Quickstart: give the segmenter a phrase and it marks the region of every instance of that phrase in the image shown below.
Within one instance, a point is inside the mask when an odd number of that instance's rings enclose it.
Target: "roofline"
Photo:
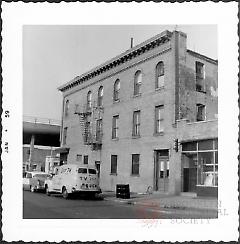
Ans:
[[[189,49],[187,49],[187,52],[195,56],[200,58],[205,59],[205,60],[217,65],[218,65],[218,60],[216,60],[201,54],[196,52]]]
[[[173,32],[166,30],[155,36],[141,43],[130,49],[111,59],[96,67],[85,73],[80,76],[78,76],[66,83],[57,88],[59,89],[57,90],[64,92],[64,91],[84,82],[109,70],[119,65],[124,63],[129,60],[130,60],[135,57],[141,55],[141,54],[158,46],[169,41],[171,37]]]

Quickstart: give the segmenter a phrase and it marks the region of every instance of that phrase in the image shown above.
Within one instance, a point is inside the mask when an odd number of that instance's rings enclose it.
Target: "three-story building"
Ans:
[[[99,170],[101,186],[103,190],[115,190],[117,184],[129,184],[132,192],[145,192],[151,189],[172,194],[178,194],[182,192],[192,192],[202,195],[217,195],[218,176],[217,141],[217,85],[217,61],[205,56],[187,49],[187,35],[179,31],[170,32],[164,31],[158,35],[130,49],[116,57],[59,87],[63,95],[62,127],[61,136],[61,162],[66,163],[76,163],[95,164]]]

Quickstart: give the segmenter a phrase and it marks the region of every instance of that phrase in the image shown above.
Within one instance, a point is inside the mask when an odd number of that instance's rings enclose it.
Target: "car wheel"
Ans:
[[[35,192],[35,187],[31,185],[30,187],[30,191],[33,192]]]
[[[45,189],[45,191],[48,197],[49,195],[50,197],[50,194],[48,186],[46,184]]]
[[[64,199],[68,199],[69,197],[69,195],[66,188],[64,187],[63,186],[62,195]]]

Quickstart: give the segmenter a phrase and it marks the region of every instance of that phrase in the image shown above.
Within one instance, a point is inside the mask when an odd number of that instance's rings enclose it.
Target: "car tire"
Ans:
[[[69,193],[67,191],[66,187],[63,187],[62,191],[62,195],[64,199],[68,199],[69,197]]]
[[[30,187],[30,191],[34,193],[35,191],[35,187],[31,185]]]
[[[46,184],[45,189],[45,191],[47,196],[50,196],[50,194],[48,186]]]

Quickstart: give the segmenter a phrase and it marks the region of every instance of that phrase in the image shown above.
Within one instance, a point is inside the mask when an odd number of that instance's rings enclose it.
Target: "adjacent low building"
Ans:
[[[60,145],[60,121],[49,119],[32,117],[30,116],[24,116],[23,121],[23,170],[30,170],[45,171],[45,165],[46,157],[56,157],[57,153],[56,149],[58,149]]]
[[[61,163],[74,163],[95,164],[100,173],[100,183],[103,190],[116,190],[116,184],[129,184],[132,192],[145,192],[151,190],[174,194],[186,192],[202,195],[216,196],[218,183],[218,143],[217,126],[218,102],[217,61],[208,57],[187,49],[187,35],[179,31],[165,31],[128,50],[120,55],[59,87],[63,95],[62,123],[60,157]]]

